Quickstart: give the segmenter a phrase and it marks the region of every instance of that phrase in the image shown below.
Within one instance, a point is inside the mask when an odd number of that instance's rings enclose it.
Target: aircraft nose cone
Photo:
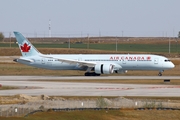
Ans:
[[[172,62],[171,64],[171,68],[174,68],[175,66]]]
[[[164,68],[167,69],[171,69],[175,67],[175,65],[171,62],[164,64]]]
[[[170,69],[175,67],[175,65],[171,62],[170,64],[169,62],[168,68],[170,68]]]

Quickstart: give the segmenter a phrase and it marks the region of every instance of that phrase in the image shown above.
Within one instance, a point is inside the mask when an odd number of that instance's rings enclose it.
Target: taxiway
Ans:
[[[180,79],[180,76],[160,76],[162,77],[156,76],[110,76],[92,77],[74,76],[70,77],[54,76],[0,76],[0,83],[4,86],[17,86],[21,88],[22,89],[4,90],[0,90],[0,95],[12,95],[19,94],[36,95],[40,95],[45,94],[51,96],[169,96],[180,97],[180,85],[166,85],[134,84],[128,84],[96,83],[86,83],[82,81],[88,79]],[[82,80],[80,83],[72,82],[61,82],[55,81],[55,82],[49,80],[70,80]],[[44,80],[48,80],[50,81],[42,81]]]
[[[122,79],[128,79],[126,80],[131,79],[131,80],[134,79],[142,79],[140,80],[144,79],[148,80],[153,79],[180,79],[180,76],[0,76],[0,80],[13,80],[11,81],[16,80],[14,81],[21,80],[94,80],[92,79],[96,80],[100,80],[115,79],[113,80],[117,79],[115,80]]]

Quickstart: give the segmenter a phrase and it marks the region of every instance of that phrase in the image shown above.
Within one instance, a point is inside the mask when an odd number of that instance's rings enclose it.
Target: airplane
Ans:
[[[35,67],[40,68],[55,70],[82,70],[86,71],[84,75],[87,76],[99,76],[102,74],[107,74],[118,73],[120,74],[127,73],[128,70],[155,70],[159,71],[158,76],[162,76],[162,72],[165,70],[169,69],[174,68],[174,64],[167,58],[163,56],[148,54],[43,54],[38,51],[20,32],[14,32],[16,39],[22,55],[21,57],[13,60],[14,61],[23,64]]]

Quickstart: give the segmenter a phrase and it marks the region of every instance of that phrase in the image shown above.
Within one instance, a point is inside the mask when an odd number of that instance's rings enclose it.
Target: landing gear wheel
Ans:
[[[162,76],[162,73],[159,73],[158,76]]]
[[[158,76],[162,76],[162,72],[164,72],[164,70],[160,70]]]
[[[83,75],[86,76],[99,76],[101,75],[94,72],[87,72]]]
[[[87,72],[83,75],[85,76],[89,76],[88,72]]]

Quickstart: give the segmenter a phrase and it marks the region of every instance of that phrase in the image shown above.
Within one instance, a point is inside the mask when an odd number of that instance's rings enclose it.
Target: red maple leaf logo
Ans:
[[[149,56],[148,55],[147,60],[151,60],[151,57]]]
[[[21,48],[22,52],[29,52],[29,51],[31,47],[30,45],[29,47],[27,43],[24,43],[22,47],[21,45]]]

